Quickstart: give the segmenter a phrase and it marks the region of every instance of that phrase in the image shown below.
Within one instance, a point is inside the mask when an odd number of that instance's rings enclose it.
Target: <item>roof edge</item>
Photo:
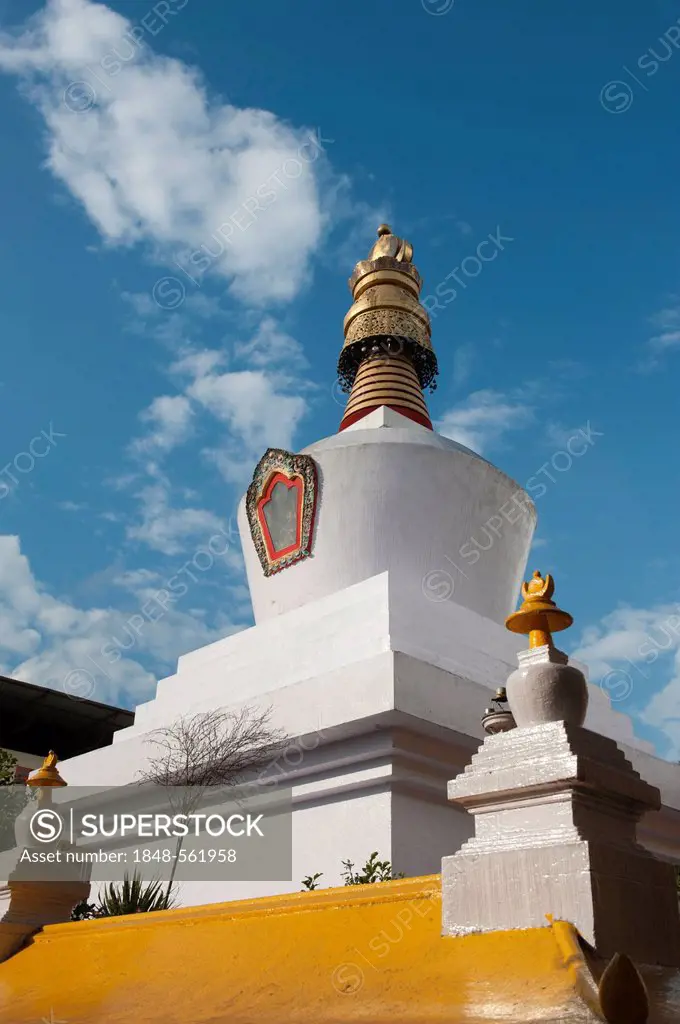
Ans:
[[[588,963],[582,941],[576,928],[569,922],[558,920],[553,920],[549,917],[551,929],[565,968],[572,979],[576,994],[592,1013],[600,1017],[601,1013],[599,1005],[598,991],[595,979]]]
[[[111,928],[132,927],[138,929],[168,927],[211,918],[228,920],[233,918],[281,915],[319,911],[331,908],[343,908],[398,902],[420,898],[425,898],[441,895],[441,875],[437,874],[349,887],[341,886],[320,890],[294,892],[221,903],[178,908],[148,913],[119,916],[80,922],[67,922],[45,926],[33,939],[38,943],[43,937],[51,939],[72,936],[74,926],[93,932]]]

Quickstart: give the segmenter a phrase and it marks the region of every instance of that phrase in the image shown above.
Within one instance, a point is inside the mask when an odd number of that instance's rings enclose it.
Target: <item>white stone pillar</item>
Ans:
[[[622,953],[641,963],[680,966],[680,922],[673,865],[657,859],[636,842],[636,826],[645,811],[660,808],[660,792],[642,780],[614,741],[582,727],[587,705],[587,688],[582,674],[553,645],[547,625],[536,617],[536,599],[524,590],[529,599],[515,616],[531,614],[528,624],[548,641],[519,655],[520,668],[508,679],[507,696],[518,728],[488,736],[467,769],[447,786],[450,799],[474,815],[475,835],[454,855],[442,861],[443,933],[448,935],[545,926],[553,919],[570,921],[601,957]],[[554,617],[567,614],[549,610]]]
[[[442,860],[444,934],[547,926],[551,917],[572,922],[583,937],[605,958],[622,951],[640,963],[680,965],[680,926],[673,866],[658,860],[636,843],[635,829],[642,812],[660,806],[659,791],[643,782],[613,741],[584,729],[558,721],[489,736],[466,770],[449,784],[449,797],[475,815],[475,834],[456,855]]]

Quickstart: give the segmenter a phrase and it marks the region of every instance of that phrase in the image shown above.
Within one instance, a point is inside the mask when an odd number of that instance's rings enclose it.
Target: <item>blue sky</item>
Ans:
[[[522,4],[436,0],[313,3],[114,0],[106,6],[82,0],[0,0],[0,112],[3,138],[0,327],[3,339],[0,510],[0,666],[3,672],[101,700],[133,705],[153,695],[154,679],[172,673],[177,656],[250,623],[250,607],[229,517],[267,445],[299,448],[337,429],[343,406],[334,381],[352,265],[366,253],[382,220],[413,242],[426,296],[443,295],[457,274],[457,294],[434,315],[433,334],[441,372],[429,409],[443,432],[468,444],[533,491],[540,520],[531,564],[557,577],[559,600],[577,622],[562,639],[664,757],[680,757],[680,646],[677,386],[680,361],[680,221],[676,100],[680,86],[680,3]],[[470,260],[482,240],[500,232],[506,242],[480,272]],[[141,610],[172,579],[176,598],[159,617]],[[246,200],[266,182],[269,190],[256,213]],[[196,277],[196,252],[204,243],[212,249]],[[230,222],[226,245],[214,233]]]

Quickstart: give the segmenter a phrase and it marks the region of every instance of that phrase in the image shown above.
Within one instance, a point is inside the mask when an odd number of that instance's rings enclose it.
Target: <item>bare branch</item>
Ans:
[[[151,733],[151,741],[158,751],[150,760],[142,775],[142,781],[170,787],[236,786],[243,782],[249,773],[269,764],[279,756],[289,739],[284,732],[271,726],[271,710],[247,706],[236,712],[220,709],[184,716],[169,726]]]

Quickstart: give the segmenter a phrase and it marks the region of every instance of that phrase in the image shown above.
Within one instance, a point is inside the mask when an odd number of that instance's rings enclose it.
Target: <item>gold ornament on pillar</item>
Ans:
[[[58,762],[58,758],[54,751],[50,751],[40,768],[28,777],[26,784],[32,787],[62,787],[68,785],[59,773],[56,766]]]
[[[50,751],[45,758],[41,767],[30,775],[26,781],[26,786],[37,788],[37,804],[39,808],[44,809],[52,807],[54,789],[67,786],[66,782],[61,776],[57,769],[58,757],[54,751]]]
[[[572,625],[573,617],[568,613],[559,609],[552,599],[554,591],[554,579],[548,574],[544,580],[537,569],[531,580],[522,584],[521,594],[524,601],[519,610],[507,617],[505,625],[508,630],[521,634],[529,634],[529,648],[535,648],[547,645],[552,647],[552,633],[566,629]]]
[[[436,357],[432,348],[429,315],[419,300],[422,280],[413,262],[413,248],[409,242],[394,235],[388,225],[378,227],[378,237],[366,259],[357,263],[349,283],[354,301],[344,320],[345,340],[338,364],[338,374],[341,388],[350,395],[340,428],[345,428],[381,406],[387,406],[429,429],[432,425],[423,394],[425,387],[433,391],[438,370]]]

